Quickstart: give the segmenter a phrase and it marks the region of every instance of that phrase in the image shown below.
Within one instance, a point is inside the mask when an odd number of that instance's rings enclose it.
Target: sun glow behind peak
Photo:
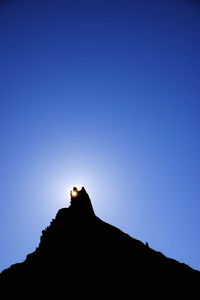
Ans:
[[[76,197],[78,194],[77,190],[74,190],[70,192],[70,193],[72,197]]]

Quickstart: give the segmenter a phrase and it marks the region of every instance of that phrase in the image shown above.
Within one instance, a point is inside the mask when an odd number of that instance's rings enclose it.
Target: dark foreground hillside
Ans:
[[[170,296],[177,294],[182,295],[187,294],[198,293],[200,285],[200,272],[195,270],[184,264],[167,257],[160,253],[152,249],[113,226],[106,223],[98,218],[94,212],[89,197],[84,188],[75,195],[71,195],[71,205],[67,208],[60,209],[48,228],[43,230],[39,245],[33,253],[29,254],[24,262],[13,265],[8,269],[4,270],[0,275],[0,283],[1,291],[5,290],[8,295],[13,292],[17,295],[21,295],[26,294],[28,299],[32,294],[45,295],[48,297],[54,293],[66,295],[64,298],[82,297],[95,298],[100,296],[106,298],[119,296],[127,298],[135,298],[136,294],[143,298],[149,296],[157,296],[161,299],[167,294]]]

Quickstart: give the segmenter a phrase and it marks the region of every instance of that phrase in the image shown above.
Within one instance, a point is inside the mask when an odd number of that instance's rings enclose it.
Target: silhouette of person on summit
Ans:
[[[74,197],[78,196],[78,189],[75,187],[73,187],[73,189],[70,193],[71,198],[72,197]]]

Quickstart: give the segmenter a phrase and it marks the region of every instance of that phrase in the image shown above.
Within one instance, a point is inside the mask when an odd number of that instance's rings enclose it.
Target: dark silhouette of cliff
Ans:
[[[33,253],[29,254],[24,262],[16,264],[5,270],[0,275],[0,290],[5,289],[7,294],[14,292],[20,295],[26,294],[27,298],[34,293],[48,297],[54,293],[65,293],[66,298],[70,295],[81,297],[94,298],[99,296],[104,297],[111,297],[122,296],[126,298],[132,296],[140,294],[141,298],[148,296],[158,296],[161,300],[167,293],[170,295],[184,295],[198,291],[200,283],[200,272],[191,268],[187,265],[167,257],[162,254],[150,248],[148,244],[144,244],[140,241],[133,238],[115,227],[104,222],[95,215],[90,199],[84,188],[79,191],[75,187],[71,196],[71,205],[67,208],[60,209],[55,217],[47,228],[43,230],[39,245]]]

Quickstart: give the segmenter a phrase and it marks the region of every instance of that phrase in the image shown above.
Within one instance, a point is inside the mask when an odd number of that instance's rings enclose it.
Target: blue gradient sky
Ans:
[[[26,255],[36,249],[43,228],[47,227],[59,208],[69,205],[69,187],[76,184],[85,186],[92,199],[95,211],[99,217],[144,242],[148,241],[149,246],[196,269],[200,269],[200,200],[199,180],[200,162],[199,122],[200,104],[200,90],[199,86],[200,70],[200,2],[187,0],[85,1],[44,0],[14,1],[0,1],[0,4],[0,177],[0,270],[24,259]]]

